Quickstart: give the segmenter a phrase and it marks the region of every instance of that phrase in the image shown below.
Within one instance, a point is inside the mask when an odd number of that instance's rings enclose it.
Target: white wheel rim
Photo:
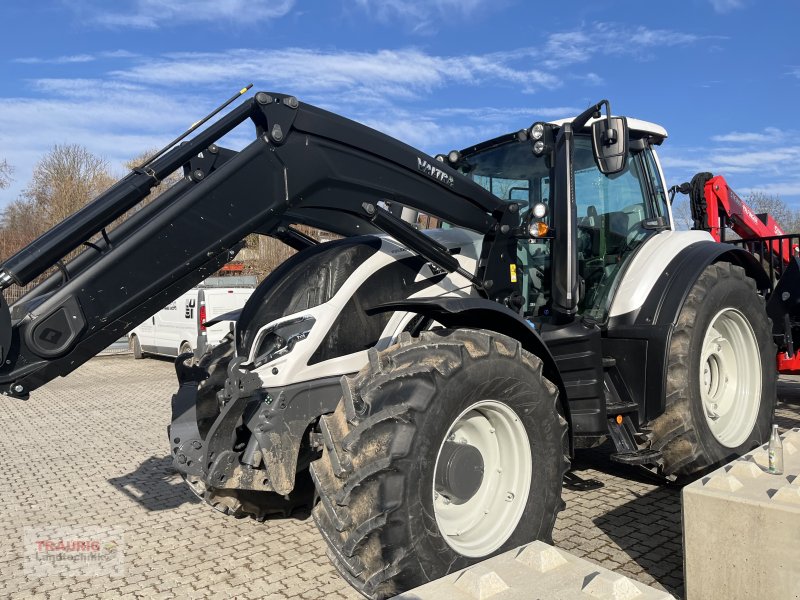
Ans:
[[[502,403],[492,400],[483,400],[472,405],[462,412],[452,424],[440,446],[435,464],[437,468],[445,440],[473,445],[482,454],[484,466],[483,477],[480,486],[473,496],[462,504],[451,503],[446,496],[437,492],[434,485],[434,512],[438,528],[448,545],[460,554],[469,557],[486,556],[500,547],[511,535],[516,528],[527,504],[532,476],[532,461],[530,443],[524,426],[513,409]]]
[[[700,361],[700,387],[703,411],[708,425],[716,440],[725,447],[736,448],[746,441],[755,424],[760,406],[762,378],[760,352],[752,327],[742,313],[735,309],[728,308],[719,312],[712,320],[704,336]]]

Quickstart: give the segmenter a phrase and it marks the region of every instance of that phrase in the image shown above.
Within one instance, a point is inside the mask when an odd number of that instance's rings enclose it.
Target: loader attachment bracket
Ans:
[[[40,318],[36,324],[26,329],[25,337],[28,347],[36,354],[45,358],[57,357],[69,350],[73,342],[85,328],[86,321],[79,302],[76,297],[68,297],[64,303],[44,318]]]

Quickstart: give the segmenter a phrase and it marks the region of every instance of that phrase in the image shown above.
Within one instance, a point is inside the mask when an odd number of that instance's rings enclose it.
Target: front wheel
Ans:
[[[704,472],[725,461],[744,454],[767,441],[774,409],[776,389],[775,348],[772,337],[772,328],[764,307],[764,299],[757,293],[754,281],[747,276],[741,267],[722,262],[707,267],[696,281],[685,300],[672,336],[668,359],[665,413],[652,422],[654,448],[662,450],[664,463],[662,469],[665,474],[685,477]]]
[[[535,539],[550,541],[555,519],[562,507],[561,479],[569,464],[564,452],[567,424],[558,411],[557,388],[543,377],[541,361],[521,348],[516,340],[484,330],[438,330],[421,333],[419,340],[406,336],[399,344],[379,353],[371,350],[369,363],[356,377],[343,379],[343,399],[334,413],[322,418],[323,457],[310,467],[321,500],[312,515],[329,547],[329,556],[344,577],[362,593],[373,598],[386,598]]]

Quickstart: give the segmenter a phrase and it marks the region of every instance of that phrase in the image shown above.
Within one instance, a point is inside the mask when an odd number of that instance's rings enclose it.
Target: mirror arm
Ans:
[[[606,116],[607,118],[611,116],[610,102],[606,99],[605,99],[587,109],[572,121],[572,127],[575,132],[582,129],[591,118],[596,118],[600,117],[603,104],[606,108]]]

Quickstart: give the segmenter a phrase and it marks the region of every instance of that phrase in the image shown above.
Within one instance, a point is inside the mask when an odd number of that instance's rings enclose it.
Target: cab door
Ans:
[[[668,226],[668,211],[662,190],[653,190],[654,181],[649,176],[645,153],[650,152],[649,148],[629,155],[626,167],[622,172],[611,176],[603,175],[596,167],[589,137],[576,137],[574,157],[574,181],[577,212],[577,260],[581,291],[577,311],[599,322],[604,322],[620,275],[629,258],[650,237]],[[660,180],[656,184],[661,187]]]

